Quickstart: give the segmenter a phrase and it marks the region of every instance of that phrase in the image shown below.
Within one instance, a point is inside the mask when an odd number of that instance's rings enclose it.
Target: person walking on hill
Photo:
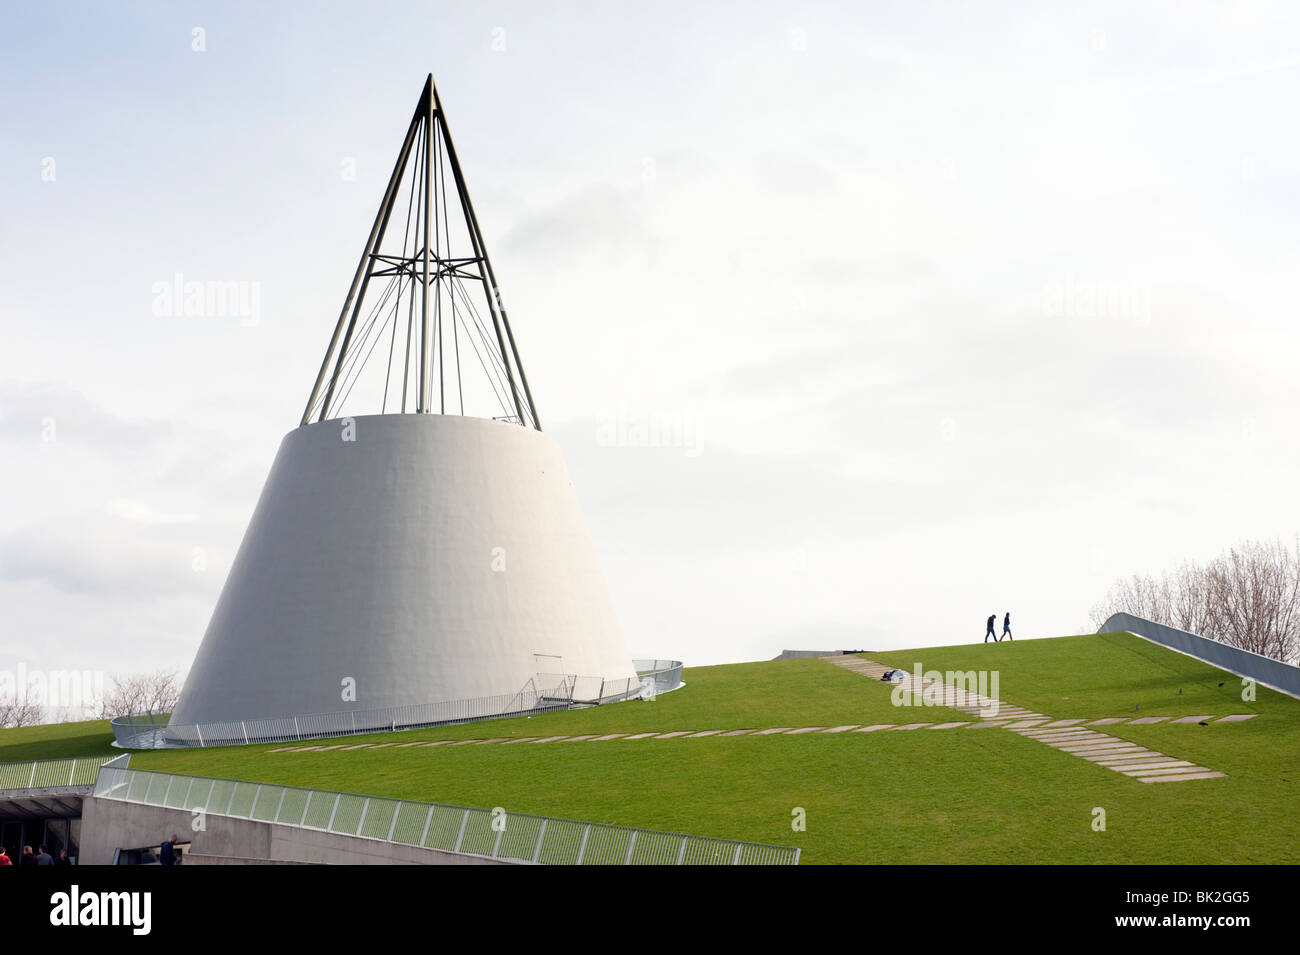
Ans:
[[[998,638],[995,630],[996,614],[990,615],[987,621],[987,627],[984,642],[987,643],[989,636],[993,637],[995,642],[998,642]]]
[[[1007,640],[1012,640],[1011,630],[1010,615],[1009,610],[1005,615],[1003,625],[1003,635]]]

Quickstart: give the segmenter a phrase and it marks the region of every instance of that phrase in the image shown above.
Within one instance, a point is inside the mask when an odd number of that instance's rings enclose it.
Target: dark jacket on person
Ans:
[[[175,850],[173,845],[169,840],[161,844],[159,859],[160,865],[175,865]]]

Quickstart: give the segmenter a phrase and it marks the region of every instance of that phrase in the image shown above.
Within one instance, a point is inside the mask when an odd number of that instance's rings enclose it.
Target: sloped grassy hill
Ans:
[[[1107,726],[1109,733],[1227,773],[1227,778],[1148,785],[1000,729],[751,736],[443,746],[273,753],[284,744],[133,754],[132,766],[411,798],[802,846],[804,863],[1195,863],[1300,863],[1300,702],[1261,688],[1254,702],[1242,702],[1239,678],[1128,635],[1105,634],[871,654],[873,659],[910,669],[998,669],[1002,699],[1057,717],[1259,714],[1243,724]],[[348,743],[819,726],[968,719],[948,708],[895,707],[889,687],[816,659],[688,669],[685,687],[658,699],[526,718],[338,740]],[[7,756],[7,733],[0,733],[0,759],[35,757],[27,741],[21,757]],[[1106,832],[1091,828],[1096,807],[1106,809]],[[790,827],[794,809],[806,812],[806,832]]]

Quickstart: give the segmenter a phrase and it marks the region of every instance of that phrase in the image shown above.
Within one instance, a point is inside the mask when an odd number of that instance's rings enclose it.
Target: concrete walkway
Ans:
[[[1075,728],[1055,728],[1050,725],[1011,730],[1016,733],[1147,783],[1179,781],[1222,777],[1227,775],[1184,760],[1180,760],[1146,748],[1134,743],[1081,727]]]
[[[980,720],[1044,718],[1042,714],[983,695],[937,681],[925,680],[917,681],[914,674],[905,671],[902,681],[892,685],[900,685],[908,692],[917,696],[941,700],[943,705]],[[887,671],[894,669],[857,656],[841,654],[822,658],[840,667],[870,678],[879,681]]]
[[[1124,717],[1088,722],[1082,719],[1049,721],[1044,717],[1029,720],[927,721],[898,724],[846,724],[829,726],[686,730],[665,732],[651,731],[634,733],[586,734],[572,736],[558,735],[542,737],[508,737],[419,740],[397,743],[393,742],[319,745],[315,744],[293,744],[270,749],[267,753],[375,750],[393,748],[481,745],[506,745],[538,743],[631,741],[649,739],[733,738],[743,736],[803,736],[813,734],[856,734],[889,731],[1007,728],[1032,738],[1049,739],[1086,731],[1086,725],[1148,722],[1150,718],[1131,719]],[[1224,716],[1219,718],[1201,717],[1176,719],[1171,722],[1187,724],[1192,718],[1198,721],[1237,722],[1243,717]],[[1111,739],[1094,732],[1093,736]]]
[[[1040,714],[949,685],[935,686],[938,681],[926,680],[917,681],[914,674],[904,671],[904,679],[897,683],[914,695],[942,699],[945,706],[979,718],[981,722],[970,726],[996,725],[1146,783],[1184,781],[1223,777],[1227,774],[1171,757],[1127,741],[1088,729],[1084,725],[1115,725],[1127,722],[1131,725],[1149,725],[1171,720],[1168,716],[1118,717],[1095,720],[1071,719],[1052,720]],[[857,656],[841,654],[822,658],[833,664],[879,681],[888,670],[894,669]],[[1171,723],[1190,725],[1210,722],[1213,716],[1193,715],[1173,719]],[[1254,714],[1232,714],[1214,722],[1238,722],[1252,718]]]

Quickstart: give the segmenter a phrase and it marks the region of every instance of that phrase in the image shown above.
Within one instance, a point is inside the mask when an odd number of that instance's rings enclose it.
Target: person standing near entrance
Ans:
[[[1012,638],[1011,632],[1010,615],[1009,611],[1006,612],[1003,624],[1003,636],[1010,641]]]
[[[996,614],[988,616],[986,633],[984,641],[986,644],[989,637],[993,637],[995,642],[998,642],[998,638],[995,630]]]
[[[178,836],[174,833],[169,840],[163,842],[160,847],[159,860],[159,864],[168,866],[176,864],[177,854],[175,850],[175,846],[178,840]]]

